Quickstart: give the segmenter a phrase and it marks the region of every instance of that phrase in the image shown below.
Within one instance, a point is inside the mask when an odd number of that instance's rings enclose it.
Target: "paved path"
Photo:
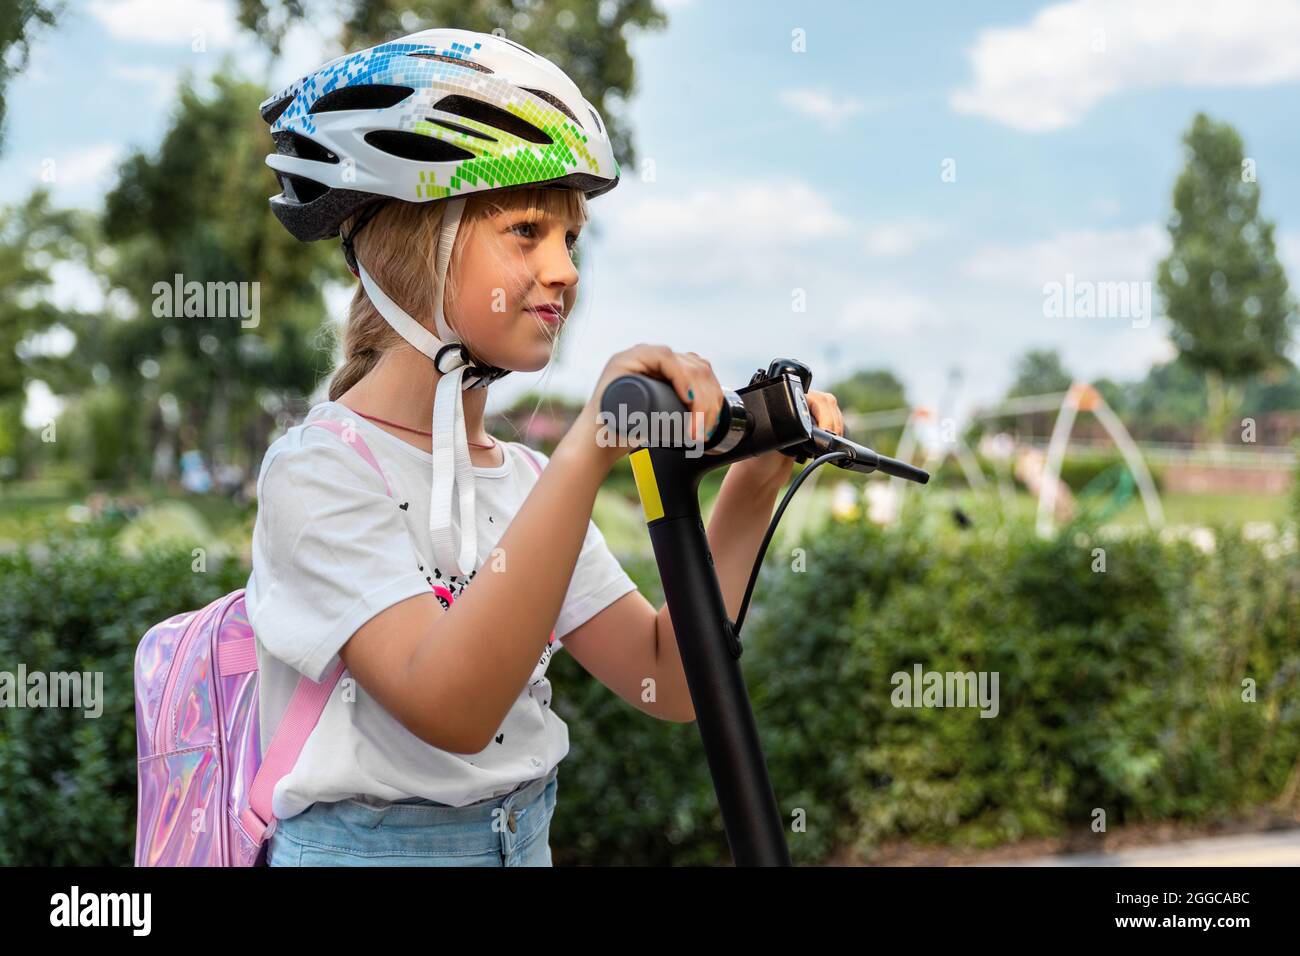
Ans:
[[[1157,846],[1133,848],[1116,852],[1045,856],[998,865],[1035,866],[1300,866],[1300,829],[1268,833],[1207,838]]]

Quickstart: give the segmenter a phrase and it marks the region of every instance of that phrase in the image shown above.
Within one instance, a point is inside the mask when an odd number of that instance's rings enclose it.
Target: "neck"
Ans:
[[[427,431],[431,429],[436,387],[443,376],[434,367],[430,359],[413,348],[401,347],[385,353],[372,370],[339,397],[339,401],[354,410]],[[470,442],[490,443],[491,439],[484,430],[483,422],[487,393],[487,388],[477,388],[462,391],[462,400],[467,436]],[[404,431],[400,436],[418,447],[429,450],[430,437]],[[488,450],[485,455],[492,458],[497,452]],[[483,450],[471,448],[472,455]]]

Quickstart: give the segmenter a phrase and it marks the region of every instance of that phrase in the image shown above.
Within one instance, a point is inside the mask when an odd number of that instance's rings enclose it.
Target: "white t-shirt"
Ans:
[[[338,651],[363,624],[390,605],[433,589],[446,607],[471,581],[449,577],[430,563],[429,507],[432,457],[338,403],[327,401],[313,407],[305,420],[272,443],[262,462],[257,489],[259,503],[252,545],[252,570],[244,596],[258,651],[261,747],[264,754],[302,674],[317,682],[338,663]],[[468,756],[437,749],[410,732],[344,673],[293,769],[275,787],[271,809],[279,820],[294,816],[314,802],[372,798],[385,801],[416,797],[459,806],[506,794],[524,782],[547,774],[568,753],[568,726],[551,710],[552,689],[545,675],[553,652],[562,648],[560,639],[636,586],[609,550],[594,521],[589,527],[548,646],[493,739],[483,751]],[[474,467],[479,550],[475,573],[490,555],[537,478],[523,448],[505,443],[505,463],[498,467]],[[373,452],[393,491],[390,499],[378,475],[360,454],[330,430],[305,424],[322,417],[351,423]]]

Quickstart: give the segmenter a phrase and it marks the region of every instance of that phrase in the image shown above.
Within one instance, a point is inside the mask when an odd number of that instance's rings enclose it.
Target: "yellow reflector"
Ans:
[[[649,450],[643,447],[629,455],[632,466],[635,480],[647,522],[664,517],[664,512]]]

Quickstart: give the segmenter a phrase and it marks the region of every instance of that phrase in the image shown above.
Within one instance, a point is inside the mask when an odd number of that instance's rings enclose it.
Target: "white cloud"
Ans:
[[[238,32],[232,5],[224,0],[187,0],[183,4],[172,0],[90,0],[87,6],[89,13],[104,26],[113,37],[119,40],[159,44],[190,44],[200,36],[208,47],[228,44],[234,40]]]
[[[154,104],[160,106],[167,104],[173,96],[178,76],[177,70],[144,63],[134,64],[117,63],[109,67],[109,75],[134,85],[146,87]]]
[[[608,256],[629,263],[639,277],[667,283],[710,283],[734,277],[760,282],[796,275],[808,262],[807,247],[846,234],[851,224],[835,210],[829,198],[804,183],[790,182],[747,181],[715,189],[702,189],[690,194],[659,194],[663,186],[641,183],[621,197],[618,191],[610,194],[611,203],[600,212],[602,227],[607,231]]]
[[[343,25],[340,19],[322,10],[309,21],[298,21],[287,32],[282,43],[280,56],[272,68],[270,87],[279,90],[345,52],[336,46],[333,38],[341,33]]]
[[[53,158],[53,185],[61,189],[101,184],[112,170],[122,153],[122,145],[115,143],[99,143],[78,148],[75,152],[67,153]],[[46,171],[40,168],[38,175]]]
[[[868,229],[864,246],[869,254],[882,257],[893,257],[906,255],[914,251],[924,242],[945,234],[946,228],[941,224],[923,220],[910,220],[878,225]]]
[[[893,338],[942,329],[947,325],[943,312],[930,300],[916,293],[892,287],[868,288],[852,297],[839,310],[836,326],[839,331],[852,334],[869,335],[872,339]]]
[[[778,102],[802,114],[816,119],[829,129],[838,128],[850,116],[862,111],[865,105],[860,101],[849,97],[837,98],[830,90],[811,88],[797,88],[781,91],[778,96]]]
[[[1166,254],[1169,243],[1167,231],[1155,223],[1144,223],[1133,227],[1105,230],[1084,230],[1060,232],[1050,238],[1015,244],[990,243],[978,249],[960,265],[962,273],[973,278],[1039,288],[1048,281],[1063,282],[1067,274],[1095,281],[1153,280],[1157,261]]]
[[[156,85],[161,84],[169,84],[175,80],[177,74],[175,70],[144,63],[130,64],[116,63],[109,66],[109,75],[133,83]]]
[[[1027,26],[982,30],[969,54],[974,74],[969,86],[952,92],[949,105],[958,112],[985,116],[1021,130],[1050,130],[1073,125],[1103,98],[1131,89],[1163,87],[1220,87],[1259,86],[1300,80],[1300,0],[1257,0],[1247,5],[1234,0],[1142,0],[1073,0],[1041,9]]]

